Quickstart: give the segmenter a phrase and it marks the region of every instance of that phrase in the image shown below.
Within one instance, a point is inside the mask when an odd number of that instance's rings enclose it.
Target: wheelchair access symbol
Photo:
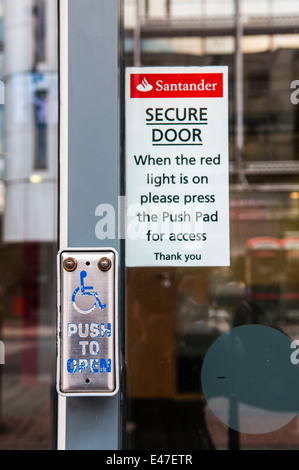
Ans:
[[[99,296],[97,292],[93,290],[93,286],[85,286],[84,284],[84,280],[87,276],[87,272],[83,270],[83,271],[80,272],[80,286],[77,287],[74,291],[72,295],[72,304],[75,309],[80,313],[85,314],[87,314],[93,311],[97,306],[101,309],[104,309],[106,306],[106,304],[102,304],[99,298]],[[86,310],[80,309],[76,303],[76,297],[79,291],[81,291],[81,296],[92,296],[96,299],[95,300],[94,304],[88,309]]]

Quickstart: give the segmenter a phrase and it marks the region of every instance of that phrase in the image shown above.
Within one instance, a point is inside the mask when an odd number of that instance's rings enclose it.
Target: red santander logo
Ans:
[[[202,98],[216,98],[223,97],[223,73],[154,73],[136,74],[134,73],[130,75],[130,98]]]

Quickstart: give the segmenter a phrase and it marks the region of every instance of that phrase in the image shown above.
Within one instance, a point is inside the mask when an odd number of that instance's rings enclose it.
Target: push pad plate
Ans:
[[[59,302],[58,381],[58,392],[64,395],[111,395],[117,392],[117,383],[116,379],[117,367],[116,345],[117,341],[116,290],[116,275],[117,269],[116,254],[113,250],[97,251],[73,251],[69,250],[59,253],[59,277],[58,284],[59,288],[58,297]]]

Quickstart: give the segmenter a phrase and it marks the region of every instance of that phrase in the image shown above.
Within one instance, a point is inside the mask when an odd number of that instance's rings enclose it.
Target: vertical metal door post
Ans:
[[[120,13],[119,0],[59,0],[59,68],[60,88],[59,177],[59,250],[77,247],[86,248],[112,247],[120,252],[120,241],[118,236],[99,239],[95,229],[97,221],[96,208],[102,204],[114,209],[118,221],[118,197],[120,193],[120,172],[119,85],[120,81],[119,68],[119,35]],[[109,397],[58,397],[58,449],[77,450],[119,449],[121,445],[121,402],[119,394]]]

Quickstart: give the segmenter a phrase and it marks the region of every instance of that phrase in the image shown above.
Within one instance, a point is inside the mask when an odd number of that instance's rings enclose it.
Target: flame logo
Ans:
[[[151,91],[153,88],[153,86],[147,82],[146,78],[143,78],[142,82],[136,87],[138,91],[145,92]]]

